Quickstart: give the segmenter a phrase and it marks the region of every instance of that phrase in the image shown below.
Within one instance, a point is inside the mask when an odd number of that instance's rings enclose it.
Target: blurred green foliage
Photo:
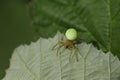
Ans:
[[[30,20],[27,8],[27,6],[24,0],[0,0],[0,80],[1,80],[5,73],[5,70],[8,68],[9,60],[14,49],[15,48],[21,44],[28,43],[30,43],[32,39],[33,40],[34,33],[31,23],[30,25]]]

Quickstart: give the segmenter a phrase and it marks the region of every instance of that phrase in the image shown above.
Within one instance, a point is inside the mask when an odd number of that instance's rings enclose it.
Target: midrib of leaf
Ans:
[[[111,24],[112,20],[111,15],[111,4],[110,0],[109,0],[108,4],[109,14],[110,18],[109,27],[109,41],[108,50],[111,51],[111,46],[112,40],[111,35],[112,37],[112,28]]]
[[[60,80],[62,80],[62,71],[61,60],[61,56],[59,56],[59,66],[60,76]]]
[[[26,68],[31,74],[34,78],[34,80],[39,80],[37,76],[31,71],[27,64],[18,52],[17,56],[18,55],[20,60],[22,61],[23,65],[25,65]]]
[[[111,46],[112,40],[112,36],[111,38],[112,34],[112,28],[111,23],[114,18],[116,15],[117,13],[118,15],[118,11],[112,18],[111,11],[111,1],[109,0],[108,1],[107,3],[105,0],[103,0],[106,4],[107,6],[108,4],[109,15],[110,19],[108,20],[110,20],[108,26],[109,24],[109,33],[108,40],[109,38],[108,46],[108,50],[111,51],[111,48],[112,44]],[[110,63],[111,59],[110,54],[108,54],[109,58],[108,62],[109,60],[108,64],[109,63],[108,65],[109,69],[109,80],[111,80],[111,67]]]
[[[109,60],[108,64],[109,72],[109,80],[111,80],[111,69],[110,60],[111,62],[110,54],[108,54],[109,58],[108,62]]]
[[[112,19],[111,14],[111,4],[110,0],[108,0],[108,6],[110,19],[109,26],[109,43],[108,48],[110,52],[111,50],[111,46],[112,40],[111,35],[112,37],[112,28],[111,23]],[[109,79],[111,80],[111,76],[110,71],[111,73],[111,69],[110,60],[111,62],[110,58],[110,54],[108,54],[109,58],[109,63],[108,68],[109,66]]]
[[[83,58],[84,60],[83,59],[84,63],[84,80],[86,80],[86,75],[85,77],[86,71],[86,58],[89,53],[91,47],[89,47],[89,49],[87,53]]]
[[[42,52],[41,47],[42,47],[41,44],[41,39],[40,41],[40,59],[39,57],[40,61],[40,66],[39,70],[40,68],[39,75],[39,80],[41,80],[41,63],[42,55],[41,50]]]
[[[83,61],[84,61],[84,74],[83,72],[84,76],[84,80],[86,80],[86,75],[85,77],[86,71],[86,62],[85,57]]]
[[[120,12],[120,7],[119,9],[116,13],[116,14],[112,16],[111,11],[111,0],[108,0],[108,6],[110,18],[109,27],[109,43],[108,47],[109,51],[113,50],[111,49],[112,45],[112,35],[113,29],[111,25],[112,22]]]

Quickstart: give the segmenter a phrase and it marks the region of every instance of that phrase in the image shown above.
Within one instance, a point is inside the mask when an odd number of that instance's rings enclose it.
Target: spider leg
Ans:
[[[72,49],[71,53],[69,57],[69,62],[70,60],[74,55],[76,51],[75,48],[75,46],[72,46],[71,49]]]
[[[78,48],[77,48],[74,46],[72,46],[72,53],[70,55],[69,60],[69,62],[71,58],[75,55],[77,63],[79,61],[78,56],[79,51]]]
[[[63,42],[59,42],[53,46],[52,49],[53,50],[58,46],[62,45],[65,43]],[[58,47],[58,48],[59,48],[60,47]]]
[[[57,49],[57,57],[60,53],[61,55],[61,52],[59,52],[60,48],[64,46],[62,45],[60,45]]]
[[[79,49],[75,48],[76,50],[76,54],[75,52],[76,58],[77,63],[79,61],[78,56],[79,51],[77,50]]]
[[[56,53],[58,57],[59,51],[61,47],[64,46],[64,42],[59,42],[52,47],[52,50],[57,49],[57,53]],[[58,46],[58,47],[57,46]],[[57,48],[56,47],[57,47]],[[61,53],[61,52],[60,52]]]
[[[75,47],[77,52],[76,55],[76,60],[79,61],[78,56],[79,55],[82,59],[82,54],[81,56],[79,49],[76,47]]]
[[[62,46],[63,47],[64,47],[61,51],[61,53],[60,54],[66,50],[66,47]]]
[[[61,41],[58,41],[59,42],[55,44],[52,48],[53,51],[57,46],[62,45],[64,45],[64,40],[63,42],[64,38],[65,37],[61,37],[61,40],[59,39],[59,36],[58,39],[59,40]]]
[[[69,63],[71,59],[71,54],[73,53],[70,53],[69,59]]]

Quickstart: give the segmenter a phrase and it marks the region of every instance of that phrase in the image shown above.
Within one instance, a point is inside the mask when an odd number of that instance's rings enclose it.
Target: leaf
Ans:
[[[36,27],[36,30],[40,36],[46,37],[54,35],[58,30],[65,32],[65,30],[71,27],[73,27],[77,29],[81,38],[87,42],[93,41],[93,40],[98,42],[99,46],[105,50],[113,52],[113,53],[118,55],[120,58],[120,48],[119,50],[120,45],[117,43],[120,43],[120,36],[119,38],[120,30],[120,0],[32,0],[29,6],[30,6],[30,13],[32,17],[33,22]]]
[[[69,49],[62,50],[65,48],[63,47],[59,49],[59,52],[63,52],[59,55],[56,55],[56,51],[58,50],[51,50],[52,48],[63,36],[63,35],[59,33],[53,38],[45,39],[41,38],[36,42],[32,43],[28,46],[29,45],[21,45],[20,47],[16,48],[14,52],[10,61],[10,67],[6,72],[6,76],[2,79],[5,80],[119,80],[120,78],[120,62],[117,57],[115,57],[109,52],[106,54],[104,53],[100,50],[98,50],[91,44],[82,43],[75,46],[78,48],[79,52],[78,56],[79,60],[77,63],[75,56],[72,58],[71,59],[69,63],[69,56],[71,52],[71,50]]]

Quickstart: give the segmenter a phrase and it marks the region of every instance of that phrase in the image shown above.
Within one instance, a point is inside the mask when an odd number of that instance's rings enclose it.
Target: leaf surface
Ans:
[[[58,33],[54,38],[50,38],[46,39],[41,38],[36,42],[32,43],[28,46],[29,45],[22,45],[14,50],[14,52],[10,61],[10,66],[8,70],[6,72],[6,76],[1,80],[119,80],[120,78],[120,62],[117,57],[114,56],[109,52],[106,54],[101,51],[103,50],[98,50],[91,44],[82,43],[75,46],[77,47],[79,51],[77,51],[78,53],[78,57],[79,61],[77,63],[76,58],[74,55],[69,62],[69,57],[71,53],[71,49],[66,49],[63,47],[57,51],[62,53],[56,56],[57,50],[58,49],[52,50],[52,47],[65,35]]]

